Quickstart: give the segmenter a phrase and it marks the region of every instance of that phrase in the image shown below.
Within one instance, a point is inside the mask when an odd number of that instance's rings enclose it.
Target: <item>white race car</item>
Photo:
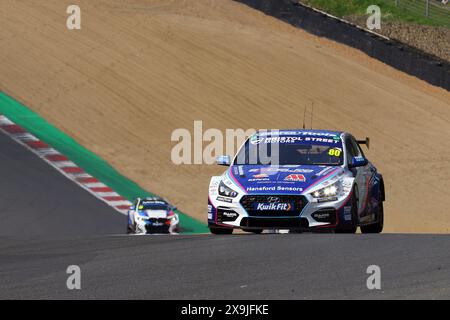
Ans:
[[[175,213],[176,208],[168,203],[166,200],[156,197],[150,198],[137,198],[128,212],[127,234],[147,234],[164,233],[177,234],[179,231],[179,219],[178,214]]]
[[[355,233],[359,225],[362,233],[380,233],[383,228],[383,203],[385,195],[383,178],[365,156],[359,144],[369,144],[369,139],[357,141],[350,133],[318,130],[275,130],[257,132],[245,142],[232,162],[229,156],[218,157],[217,162],[221,165],[230,166],[223,175],[212,177],[209,188],[208,211],[208,223],[210,231],[215,234],[231,234],[235,228],[259,234],[265,229],[286,229],[319,231],[324,230],[346,233]]]

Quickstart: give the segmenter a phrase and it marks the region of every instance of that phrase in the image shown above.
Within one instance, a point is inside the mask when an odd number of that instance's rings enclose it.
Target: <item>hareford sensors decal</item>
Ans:
[[[245,166],[232,166],[229,170],[237,171],[237,167],[242,174],[238,175],[234,175],[236,182],[240,184],[247,193],[269,193],[276,192],[280,194],[284,194],[301,193],[327,174],[337,170],[337,167],[327,166],[295,165],[275,166],[268,166],[246,165]]]

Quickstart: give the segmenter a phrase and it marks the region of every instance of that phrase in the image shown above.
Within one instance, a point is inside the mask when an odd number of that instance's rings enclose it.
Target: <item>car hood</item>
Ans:
[[[139,214],[145,217],[151,218],[162,219],[167,218],[167,211],[165,210],[141,210],[140,212],[139,210]]]
[[[249,194],[260,194],[276,192],[278,194],[297,194],[302,193],[333,177],[343,171],[343,167],[331,166],[291,165],[277,166],[246,165],[232,165],[227,172],[230,179],[244,191]]]

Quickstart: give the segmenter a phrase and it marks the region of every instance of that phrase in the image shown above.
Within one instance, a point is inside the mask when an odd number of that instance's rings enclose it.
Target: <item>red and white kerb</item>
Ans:
[[[24,146],[53,167],[65,176],[96,197],[115,209],[122,214],[126,214],[131,204],[130,202],[94,177],[87,173],[68,158],[39,139],[27,131],[4,116],[0,114],[0,129],[14,140]]]

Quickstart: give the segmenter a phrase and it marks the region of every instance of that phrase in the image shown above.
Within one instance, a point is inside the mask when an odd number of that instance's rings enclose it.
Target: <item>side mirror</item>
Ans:
[[[367,165],[368,164],[368,160],[366,158],[362,157],[353,157],[351,163],[350,168],[362,167]]]
[[[216,163],[219,165],[226,166],[230,166],[231,163],[230,156],[226,155],[221,155],[223,156],[218,156],[216,159]]]

